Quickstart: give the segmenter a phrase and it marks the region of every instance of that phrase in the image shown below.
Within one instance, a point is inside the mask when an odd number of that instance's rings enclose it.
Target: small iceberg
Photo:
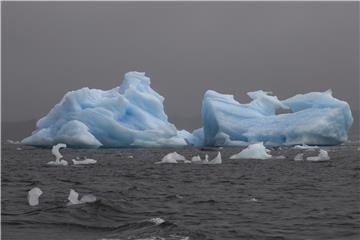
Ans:
[[[201,163],[202,160],[200,156],[198,154],[197,156],[193,156],[191,160],[192,163]]]
[[[76,165],[84,165],[93,164],[97,163],[97,160],[88,158],[83,159],[85,160],[78,160],[72,159],[73,164]]]
[[[252,198],[247,201],[252,202],[258,202],[258,200],[257,199],[253,197],[254,198]]]
[[[39,198],[43,193],[40,188],[36,187],[32,188],[28,193],[28,202],[30,206],[37,206],[39,203]]]
[[[303,158],[304,154],[302,153],[297,154],[294,158],[294,161],[303,161],[304,159]]]
[[[160,162],[156,162],[156,164],[165,163],[178,163],[178,161],[182,161],[186,162],[187,161],[185,157],[181,155],[176,152],[171,152],[173,153],[170,153],[164,156]]]
[[[320,148],[317,146],[311,146],[304,144],[300,145],[297,145],[292,148],[296,149],[309,150],[314,150]]]
[[[161,218],[157,217],[156,218],[152,218],[147,221],[154,223],[155,225],[159,225],[165,222],[165,220]]]
[[[266,149],[262,142],[253,144],[250,145],[239,153],[231,156],[230,159],[268,159],[272,157],[270,154],[267,154],[271,151],[267,149]]]
[[[58,144],[53,146],[52,149],[52,153],[56,158],[56,160],[55,161],[51,161],[47,163],[48,165],[59,166],[57,165],[67,166],[68,164],[67,160],[61,159],[63,157],[61,153],[58,151],[62,148],[66,148],[66,144],[60,143]]]
[[[205,164],[221,164],[222,162],[221,154],[222,153],[218,152],[217,156],[213,159],[209,161],[202,163]],[[205,162],[207,159],[208,158],[205,158]]]
[[[18,145],[16,144],[21,144],[21,142],[20,141],[16,141],[9,139],[7,139],[7,141],[8,143]]]
[[[326,161],[330,160],[330,158],[327,151],[326,151],[322,149],[321,148],[318,156],[307,157],[306,160],[309,161]]]
[[[91,203],[96,201],[97,200],[95,196],[91,194],[84,195],[79,201],[79,193],[72,189],[70,189],[70,192],[68,198],[69,201],[67,205],[73,205],[85,203]]]

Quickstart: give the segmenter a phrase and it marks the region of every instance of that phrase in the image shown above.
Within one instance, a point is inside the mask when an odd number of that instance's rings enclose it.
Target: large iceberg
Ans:
[[[282,101],[275,96],[270,96],[269,93],[262,91],[249,92],[248,95],[252,100],[249,104],[242,104],[234,100],[233,96],[221,94],[208,89],[203,98],[202,113],[203,129],[198,131],[203,131],[203,144],[209,146],[244,146],[251,143],[262,142],[266,145],[293,145],[297,144],[320,145],[333,145],[338,144],[347,140],[347,134],[352,124],[353,120],[350,108],[348,104],[333,97],[331,90],[323,92],[313,92],[305,94],[300,94]],[[288,113],[276,114],[276,109],[287,109]],[[197,136],[202,137],[198,133]]]
[[[62,99],[47,115],[39,120],[36,125],[37,129],[28,137],[21,142],[28,145],[43,146],[51,146],[58,143],[64,143],[70,147],[96,148],[99,147],[154,147],[165,146],[172,147],[187,146],[186,138],[193,136],[185,130],[178,131],[174,125],[168,122],[168,118],[164,111],[163,103],[164,98],[156,92],[150,86],[150,80],[144,73],[136,72],[129,72],[125,74],[122,84],[118,87],[106,91],[95,89],[84,88],[74,91],[68,92]]]

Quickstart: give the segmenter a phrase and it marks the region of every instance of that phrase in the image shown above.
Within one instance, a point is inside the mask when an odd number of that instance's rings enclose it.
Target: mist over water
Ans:
[[[97,164],[61,167],[52,167],[45,164],[53,158],[50,150],[23,146],[6,144],[2,144],[2,239],[75,239],[79,240],[98,239],[304,239],[356,239],[360,236],[359,187],[359,141],[331,147],[325,147],[331,157],[331,161],[321,162],[293,161],[294,156],[303,150],[285,148],[272,150],[272,155],[284,155],[287,159],[277,160],[228,160],[232,154],[239,152],[239,148],[222,149],[223,165],[171,164],[153,164],[173,150],[165,149],[65,149],[61,151],[66,160],[84,156],[98,160]],[[67,206],[70,188],[76,190],[80,195],[91,194],[96,196],[96,202]],[[30,207],[27,202],[27,191],[38,186],[43,192],[38,206]],[[216,156],[216,151],[202,151],[198,149],[179,149],[175,150],[189,159],[194,155],[200,154],[202,158],[207,153],[210,159]],[[318,153],[304,152],[309,155]]]

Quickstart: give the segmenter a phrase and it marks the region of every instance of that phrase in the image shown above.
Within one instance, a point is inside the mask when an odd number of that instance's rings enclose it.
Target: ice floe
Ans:
[[[318,156],[314,156],[308,157],[305,159],[308,161],[326,161],[330,160],[330,158],[327,151],[326,151],[322,149],[320,149],[319,154]]]
[[[231,159],[268,159],[272,157],[270,154],[267,154],[271,151],[267,149],[266,149],[262,142],[258,143],[252,144],[250,144],[247,148],[243,149],[240,153],[232,155],[230,158]]]
[[[68,198],[69,201],[67,205],[73,205],[85,203],[91,203],[96,201],[97,199],[95,195],[89,194],[84,195],[79,201],[79,193],[72,189],[70,189],[70,192]]]
[[[31,189],[28,193],[28,202],[30,206],[37,206],[39,203],[39,198],[43,193],[41,189],[37,187],[35,187]]]
[[[296,149],[313,150],[320,148],[317,146],[311,146],[304,144],[300,145],[297,145],[292,148]]]
[[[82,160],[78,160],[72,159],[73,164],[76,165],[84,165],[93,164],[97,163],[97,160],[88,158],[86,158]]]

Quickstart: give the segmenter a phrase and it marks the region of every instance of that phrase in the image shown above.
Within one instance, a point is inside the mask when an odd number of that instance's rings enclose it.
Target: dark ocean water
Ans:
[[[174,149],[109,149],[87,150],[65,149],[61,151],[65,159],[69,160],[77,156],[97,159],[98,163],[94,165],[66,166],[51,167],[45,164],[54,158],[49,150],[16,145],[6,143],[2,145],[2,239],[90,240],[103,239],[235,239],[360,239],[360,178],[359,141],[333,147],[325,147],[332,159],[327,162],[292,161],[295,155],[304,151],[293,149],[272,150],[272,155],[285,155],[287,159],[277,160],[228,160],[229,156],[240,151],[240,148],[222,149],[223,165],[173,164],[153,164]],[[67,198],[71,188],[82,194],[94,194],[98,200],[92,203],[67,206]],[[37,207],[30,207],[27,202],[27,192],[34,187],[39,187],[44,192]],[[194,155],[208,153],[211,158],[217,155],[216,151],[202,151],[198,149],[178,149],[177,152],[189,158]],[[307,156],[316,153],[306,152]]]

